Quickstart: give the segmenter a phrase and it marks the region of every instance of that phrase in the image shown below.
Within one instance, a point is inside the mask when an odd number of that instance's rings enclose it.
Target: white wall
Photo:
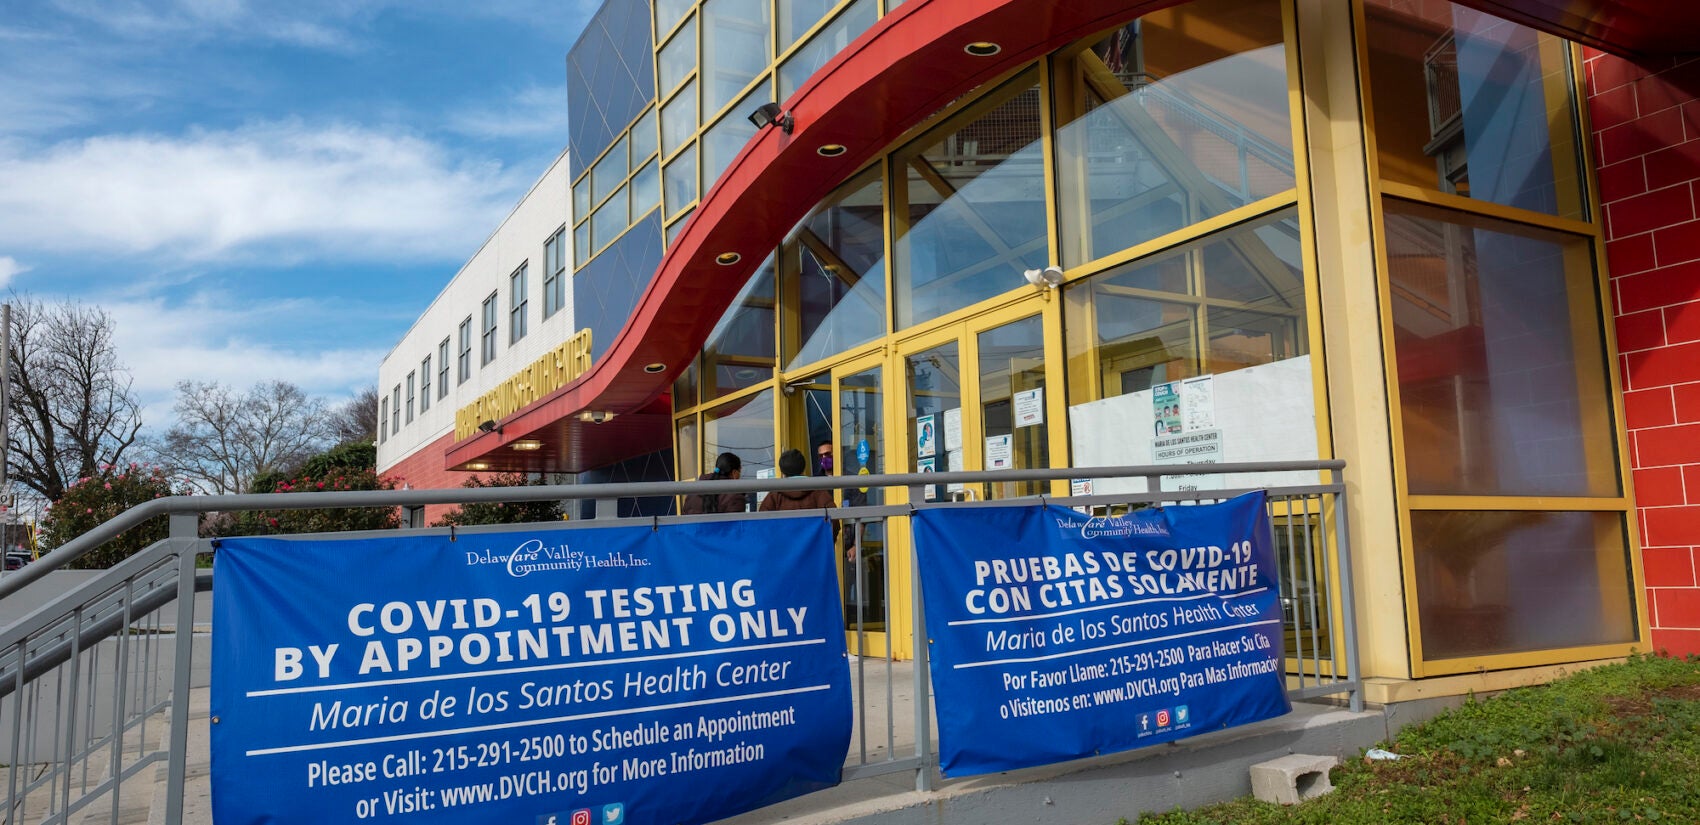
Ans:
[[[380,365],[378,380],[380,399],[393,399],[393,388],[401,385],[402,406],[406,406],[406,376],[417,372],[427,355],[432,359],[431,407],[422,414],[418,411],[418,375],[413,421],[409,424],[404,408],[399,432],[388,430],[393,415],[382,420],[376,465],[382,473],[421,448],[454,431],[454,412],[566,340],[575,332],[571,278],[573,257],[568,162],[564,150],[528,193],[451,280]],[[566,263],[565,307],[543,320],[544,243],[565,226],[563,256]],[[523,263],[528,264],[527,336],[510,346],[509,276]],[[497,351],[494,361],[480,366],[481,304],[492,291],[497,293]],[[471,377],[464,384],[458,383],[459,325],[469,315],[472,319]],[[439,344],[446,336],[450,341],[450,389],[446,397],[438,398]]]

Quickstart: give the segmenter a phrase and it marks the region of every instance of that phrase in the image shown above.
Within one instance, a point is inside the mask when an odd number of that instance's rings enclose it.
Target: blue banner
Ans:
[[[1154,744],[1282,715],[1291,709],[1283,684],[1283,640],[1275,560],[1263,493],[1257,491],[1217,505],[1153,508],[1118,517],[1092,518],[1065,507],[1026,505],[986,508],[920,510],[913,518],[938,719],[941,768],[947,775],[971,775],[1040,765]]]
[[[211,711],[213,807],[219,825],[342,821],[607,825],[710,822],[838,783],[848,748],[852,711],[830,525],[818,516],[717,523],[338,540],[228,539],[216,553]]]

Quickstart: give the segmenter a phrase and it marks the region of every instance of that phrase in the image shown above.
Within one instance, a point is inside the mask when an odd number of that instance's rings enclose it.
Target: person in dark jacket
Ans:
[[[824,489],[809,490],[785,490],[768,492],[757,509],[762,512],[793,510],[824,509],[836,506],[832,493]],[[807,462],[802,452],[796,449],[789,449],[780,455],[778,466],[783,478],[802,477],[806,469]]]
[[[680,513],[688,515],[694,514],[744,512],[746,508],[747,493],[709,493],[684,495]],[[699,477],[697,481],[735,480],[741,477],[741,460],[735,453],[723,452],[717,457],[714,471]]]

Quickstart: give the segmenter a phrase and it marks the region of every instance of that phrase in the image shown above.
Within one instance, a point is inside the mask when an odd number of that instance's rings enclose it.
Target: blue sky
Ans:
[[[264,379],[287,379],[334,403],[374,380],[381,358],[566,144],[564,57],[596,5],[592,0],[408,0],[0,0],[0,287],[44,299],[72,297],[102,306],[116,318],[120,357],[132,372],[149,428],[168,427],[173,385],[181,379],[216,380],[241,388]]]

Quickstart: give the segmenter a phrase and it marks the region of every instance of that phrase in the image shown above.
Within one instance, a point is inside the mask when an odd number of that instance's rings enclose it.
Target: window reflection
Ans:
[[[1603,343],[1589,243],[1582,238],[1390,200],[1386,202],[1387,257],[1410,492],[1431,494],[1612,496],[1619,491]]]
[[[697,196],[697,181],[696,154],[693,147],[689,147],[665,166],[663,172],[663,183],[666,212],[675,213],[694,202]]]
[[[894,243],[897,328],[902,329],[1010,290],[1023,283],[1023,270],[1045,267],[1047,260],[1043,156],[1039,125],[1039,89],[1030,73],[971,107],[962,116],[900,151],[894,159],[903,173],[897,208],[902,217]]]
[[[1387,0],[1368,0],[1366,8],[1372,100],[1402,103],[1373,107],[1380,173],[1385,179],[1559,216],[1586,219],[1576,133],[1576,113],[1568,46],[1555,37],[1450,2],[1417,5]]]
[[[1070,404],[1146,390],[1155,385],[1203,374],[1218,374],[1304,355],[1308,350],[1304,287],[1298,223],[1291,208],[1104,273],[1066,288],[1064,313],[1070,374]]]
[[[1204,0],[1139,18],[1057,64],[1059,128],[1056,137],[1064,263],[1071,266],[1100,258],[1295,186],[1281,9],[1266,0]]]
[[[628,205],[626,197],[626,189],[622,187],[594,214],[591,220],[591,241],[593,249],[600,250],[626,229],[628,225]]]
[[[1043,323],[1038,315],[978,334],[978,350],[981,420],[986,442],[986,461],[983,469],[1029,469],[1050,467],[1048,425],[1044,413],[1045,377]],[[1044,481],[987,483],[983,494],[988,499],[1042,494],[1048,486]],[[1007,452],[1008,467],[994,467],[994,452]],[[1033,405],[1037,405],[1037,420],[1034,416]]]
[[[909,356],[905,359],[909,395],[908,443],[916,445],[907,472],[947,472],[967,469],[961,444],[951,442],[947,435],[947,419],[954,419],[959,440],[961,419],[961,365],[956,341]],[[959,496],[961,485],[926,485],[923,495],[927,500],[942,500]]]
[[[726,105],[772,62],[769,16],[769,0],[707,0],[701,12],[703,41],[700,79],[703,92],[702,115],[705,119]]]
[[[821,30],[783,64],[779,72],[779,101],[785,101],[811,76],[841,51],[854,39],[874,23],[877,12],[874,0],[855,0],[830,24]],[[806,26],[789,39],[782,38],[782,44],[787,45],[805,30]],[[785,23],[786,3],[780,4],[782,28]],[[828,8],[833,4],[818,0]]]
[[[702,141],[703,161],[702,187],[705,192],[714,184],[736,156],[756,133],[756,128],[747,116],[757,106],[768,101],[769,91],[766,82],[758,85],[736,104],[712,127],[706,132]]]
[[[786,270],[796,273],[796,290],[786,290],[787,318],[795,318],[794,328],[786,329],[787,350],[794,353],[787,361],[787,369],[833,355],[886,333],[886,302],[882,187],[878,167],[858,175],[827,199],[787,237],[783,250]]]
[[[734,452],[741,459],[743,478],[757,478],[761,470],[771,470],[775,467],[773,390],[769,389],[704,412],[702,416],[702,467],[712,468],[718,455],[723,452]]]
[[[695,18],[691,17],[686,23],[658,53],[658,87],[660,95],[664,98],[683,81],[696,67],[698,53]]]
[[[695,81],[688,83],[672,98],[663,107],[661,113],[661,135],[662,155],[667,156],[694,135],[697,129],[697,113]]]
[[[1632,586],[1622,514],[1603,512],[1465,511],[1416,511],[1411,514],[1419,611],[1424,659],[1438,659],[1634,641],[1636,634]]]
[[[723,316],[709,336],[702,350],[705,401],[772,379],[776,360],[774,280],[774,260],[771,255],[746,284],[733,304]]]

